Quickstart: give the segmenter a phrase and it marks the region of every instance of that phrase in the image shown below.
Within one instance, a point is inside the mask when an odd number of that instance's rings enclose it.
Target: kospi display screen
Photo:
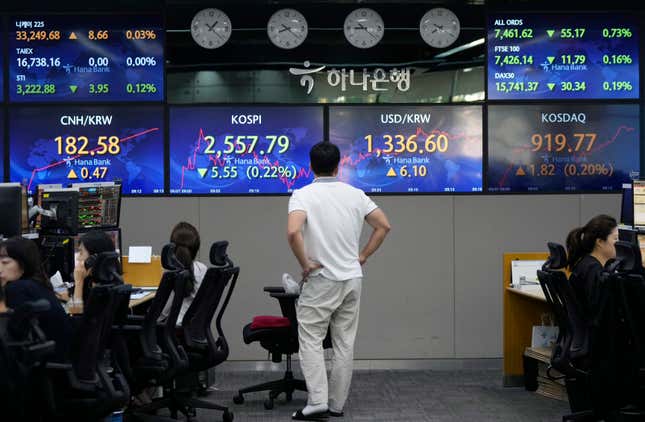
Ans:
[[[286,194],[311,182],[314,176],[309,168],[309,149],[315,144],[323,140],[323,108],[318,106],[278,107],[240,106],[194,106],[171,108],[169,113],[170,175],[170,194]]]
[[[602,14],[596,13],[548,14],[504,13],[489,15],[488,28],[488,98],[492,100],[541,99],[636,99],[639,95],[639,41],[638,16],[631,14]]]
[[[25,181],[31,193],[39,184],[95,182],[122,180],[122,194],[158,194],[164,192],[164,141],[163,106],[140,105],[118,107],[96,106],[52,107],[14,107],[9,110],[10,181],[19,182]]]
[[[639,106],[628,104],[599,104],[595,105],[561,104],[537,105],[489,105],[488,110],[488,191],[495,192],[621,191],[623,183],[639,177],[639,126]]]
[[[339,178],[367,192],[400,193],[475,192],[482,191],[482,106],[332,106],[329,111],[330,141],[338,145],[341,152]]]
[[[164,82],[163,26],[161,17],[154,15],[89,15],[49,15],[45,16],[14,16],[9,21],[9,100],[15,102],[60,102],[163,101]]]

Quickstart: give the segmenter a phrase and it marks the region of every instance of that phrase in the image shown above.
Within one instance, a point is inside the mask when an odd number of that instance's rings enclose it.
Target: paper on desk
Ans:
[[[50,277],[50,281],[54,290],[65,288],[65,285],[62,276],[58,270],[54,275]]]
[[[543,265],[544,261],[536,260],[511,260],[512,278],[512,286],[516,288],[525,285],[539,285],[539,282],[537,278],[537,272]]]
[[[152,246],[130,246],[128,253],[128,263],[151,263],[152,250]]]

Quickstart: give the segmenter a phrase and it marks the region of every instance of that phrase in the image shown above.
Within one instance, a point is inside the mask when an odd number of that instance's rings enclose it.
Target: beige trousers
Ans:
[[[345,281],[333,281],[319,275],[310,277],[303,285],[297,306],[297,315],[299,326],[299,359],[308,390],[308,404],[313,405],[326,404],[335,411],[342,411],[349,392],[353,369],[354,344],[357,332],[362,279],[358,278]],[[326,335],[328,326],[331,333],[333,352],[329,382],[327,378],[322,343]]]

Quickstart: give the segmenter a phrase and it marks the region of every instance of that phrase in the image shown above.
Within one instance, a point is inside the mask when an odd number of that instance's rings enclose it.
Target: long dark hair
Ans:
[[[188,222],[179,222],[173,229],[169,240],[176,245],[175,253],[178,259],[190,272],[192,276],[185,289],[187,297],[194,289],[194,277],[193,264],[199,250],[201,241],[200,236],[196,228]]]
[[[593,218],[584,226],[573,229],[568,235],[566,241],[568,260],[568,266],[571,271],[579,260],[593,251],[597,239],[606,240],[611,233],[617,226],[617,222],[613,217],[603,214]]]
[[[53,291],[53,287],[49,279],[46,275],[41,262],[40,252],[35,242],[19,237],[15,237],[0,243],[0,256],[7,256],[17,261],[23,273],[21,278],[27,280],[32,280],[42,285],[48,289]]]
[[[83,245],[90,255],[98,254],[104,252],[115,252],[115,246],[113,241],[107,233],[102,231],[97,230],[93,230],[83,234],[80,238],[79,243]]]

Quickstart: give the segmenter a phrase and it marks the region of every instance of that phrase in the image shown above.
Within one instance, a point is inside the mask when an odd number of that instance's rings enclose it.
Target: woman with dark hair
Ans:
[[[173,229],[169,240],[176,245],[175,254],[180,262],[191,271],[191,280],[188,284],[186,290],[186,296],[184,297],[177,321],[177,326],[181,326],[185,314],[191,304],[208,269],[206,265],[200,262],[195,260],[200,247],[200,237],[196,228],[188,222],[179,222]],[[171,293],[167,302],[159,318],[162,321],[168,318],[175,293]]]
[[[6,297],[6,307],[11,308],[16,308],[26,302],[44,299],[50,303],[50,309],[40,314],[38,319],[40,327],[48,339],[56,342],[55,361],[65,361],[68,353],[72,330],[71,321],[55,295],[52,287],[42,268],[39,250],[33,241],[20,238],[13,238],[0,243],[0,283],[4,289]]]
[[[601,303],[602,296],[601,281],[601,275],[605,264],[616,256],[615,244],[618,240],[618,233],[617,222],[613,217],[606,215],[598,215],[590,220],[585,226],[574,229],[568,234],[566,241],[568,257],[568,267],[572,273],[571,282],[576,296],[587,316],[597,315],[599,311],[598,307]]]
[[[593,409],[604,418],[611,418],[614,411],[623,405],[624,397],[623,390],[624,382],[621,378],[622,370],[616,354],[618,345],[615,334],[617,322],[611,292],[603,281],[603,270],[608,261],[616,257],[615,244],[618,240],[617,222],[613,217],[606,215],[598,215],[590,220],[585,226],[574,229],[567,235],[568,266],[571,271],[570,281],[576,298],[581,307],[582,314],[587,323],[584,327],[577,327],[578,330],[588,330],[589,348],[586,357],[594,378],[594,383],[580,385],[576,382],[571,382],[570,389],[581,409]]]
[[[104,231],[90,231],[82,235],[79,240],[79,246],[74,271],[74,293],[73,297],[75,303],[79,304],[89,297],[89,293],[91,288],[91,282],[88,281],[91,277],[91,269],[85,268],[85,263],[90,256],[106,252],[115,252],[115,247],[114,242]]]

